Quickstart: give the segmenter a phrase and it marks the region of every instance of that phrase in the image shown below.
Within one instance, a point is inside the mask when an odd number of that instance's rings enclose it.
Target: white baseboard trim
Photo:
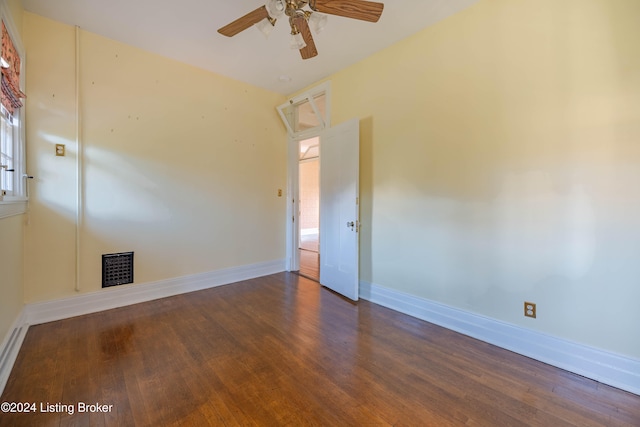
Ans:
[[[167,297],[233,283],[284,271],[284,259],[236,267],[142,284],[125,285],[104,289],[94,292],[57,300],[27,304],[26,309],[26,321],[31,325],[39,324],[106,310]]]
[[[8,380],[10,374],[18,355],[20,349],[26,335],[28,329],[28,325],[26,322],[26,310],[23,308],[10,328],[0,347],[0,395],[1,395]]]
[[[555,337],[539,332],[496,320],[370,283],[360,281],[360,297],[364,299],[397,311],[438,325],[554,366],[635,394],[640,395],[640,360],[634,359]]]

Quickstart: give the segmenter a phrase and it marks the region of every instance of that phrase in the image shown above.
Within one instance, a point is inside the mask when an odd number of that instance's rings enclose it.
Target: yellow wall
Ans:
[[[482,0],[474,6],[332,76],[332,122],[337,124],[355,116],[361,118],[361,279],[497,319],[636,358],[640,357],[640,341],[637,329],[640,324],[640,166],[640,3],[636,0]],[[523,318],[523,301],[538,303],[538,319]]]
[[[136,284],[284,258],[284,236],[285,200],[276,196],[278,188],[286,188],[286,134],[273,107],[284,101],[282,96],[133,48],[88,32],[80,31],[80,90],[84,163],[83,225],[81,231],[81,292],[92,292],[101,288],[101,254],[134,250]],[[26,251],[25,298],[28,303],[73,295],[75,283],[76,176],[74,28],[25,12],[24,37],[29,61],[27,73],[27,129],[29,170],[37,177],[32,184],[30,223],[26,229]],[[67,157],[55,157],[55,143],[66,144]]]
[[[19,215],[0,219],[0,332],[0,343],[11,333],[10,328],[18,316],[24,305],[23,300],[23,227],[24,215]]]
[[[536,1],[482,0],[476,5],[332,76],[332,123],[361,118],[361,279],[574,341],[639,358],[640,342],[637,338],[640,265],[640,53],[639,3],[635,0],[540,0]],[[101,253],[135,250],[137,283],[283,258],[284,200],[276,198],[276,191],[285,185],[285,136],[272,107],[284,101],[277,95],[174,62],[81,31],[83,137],[85,145],[86,215],[82,236],[82,291],[99,289]],[[37,301],[74,294],[75,182],[73,28],[25,13],[24,39],[28,54],[29,169],[37,173],[26,234],[26,301]],[[538,303],[538,319],[524,319],[521,308],[524,300]],[[68,157],[53,156],[55,142],[67,143]],[[14,218],[12,232],[20,230]]]
[[[22,14],[23,16],[22,0],[3,0],[6,4],[11,15],[12,22],[14,26],[22,38]]]

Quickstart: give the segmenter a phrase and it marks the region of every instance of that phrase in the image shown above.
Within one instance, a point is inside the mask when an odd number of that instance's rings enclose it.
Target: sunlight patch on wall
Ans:
[[[168,221],[171,217],[170,205],[171,201],[171,192],[177,189],[156,179],[163,174],[157,172],[164,167],[145,160],[131,158],[96,147],[87,147],[85,151],[87,194],[91,194],[90,201],[86,206],[86,214],[92,218],[100,220],[138,222],[143,223]],[[150,176],[156,177],[154,181]]]
[[[29,190],[31,198],[30,203],[41,203],[69,221],[75,220],[76,204],[75,196],[76,192],[76,179],[75,164],[77,152],[74,142],[59,136],[38,131],[38,139],[45,141],[49,144],[48,148],[37,152],[35,159],[31,158],[29,162],[32,166],[37,164],[37,173],[29,183]],[[56,156],[56,144],[64,144],[66,148],[66,156]]]

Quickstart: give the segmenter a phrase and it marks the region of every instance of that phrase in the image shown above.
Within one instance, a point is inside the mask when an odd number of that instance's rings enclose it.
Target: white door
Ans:
[[[334,127],[327,129],[321,134],[320,156],[320,283],[325,286],[353,300],[358,300],[359,290],[359,232],[359,121],[354,119]]]

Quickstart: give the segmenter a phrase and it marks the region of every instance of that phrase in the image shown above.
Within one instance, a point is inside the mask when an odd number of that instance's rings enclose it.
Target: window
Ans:
[[[279,113],[285,125],[290,136],[295,137],[311,136],[316,134],[323,129],[330,126],[328,122],[329,90],[328,82],[318,86],[303,94],[291,99],[286,103],[277,107]]]
[[[14,196],[16,192],[14,182],[15,166],[14,127],[13,116],[2,105],[1,110],[0,139],[0,184],[1,196],[8,197]]]
[[[0,104],[0,218],[7,216],[23,213],[26,209],[25,161],[24,152],[24,130],[22,124],[24,120],[24,111],[22,98],[26,97],[21,90],[24,84],[24,65],[22,59],[24,55],[21,43],[12,21],[6,2],[1,2],[0,7],[0,14],[2,30],[2,46],[0,64],[1,77]]]

